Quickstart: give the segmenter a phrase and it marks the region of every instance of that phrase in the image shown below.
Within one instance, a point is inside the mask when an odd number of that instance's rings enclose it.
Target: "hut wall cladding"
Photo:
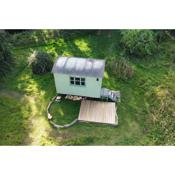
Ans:
[[[63,94],[76,95],[81,96],[85,96],[97,98],[100,98],[101,87],[102,83],[102,78],[98,78],[98,82],[97,79],[97,77],[84,77],[85,79],[86,84],[85,86],[81,86],[71,85],[70,82],[70,77],[71,75],[66,74],[54,73],[54,76],[56,88],[57,93]]]

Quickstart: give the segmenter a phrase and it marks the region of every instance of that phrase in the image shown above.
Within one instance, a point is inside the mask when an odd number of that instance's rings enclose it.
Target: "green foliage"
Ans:
[[[32,70],[33,73],[36,74],[43,74],[51,71],[53,65],[53,61],[51,60],[51,56],[45,52],[37,51],[35,51],[29,58],[29,65],[31,66]]]
[[[76,38],[85,36],[90,35],[96,35],[97,34],[99,30],[61,30],[60,33],[63,38],[68,39]]]
[[[132,78],[134,74],[134,70],[128,60],[123,57],[119,58],[121,59],[117,59],[113,57],[109,59],[108,58],[106,64],[106,68],[118,78],[124,80],[126,80]]]
[[[168,38],[168,34],[166,33],[169,31],[165,30],[155,30],[157,41],[159,43],[164,41]]]
[[[129,65],[134,68],[134,76],[128,81],[120,81],[113,72],[112,68],[106,68],[102,86],[115,90],[120,90],[122,95],[121,102],[117,104],[117,112],[119,119],[119,124],[117,128],[109,125],[96,124],[92,123],[78,123],[69,128],[57,130],[50,125],[47,119],[46,108],[50,100],[56,93],[53,76],[49,73],[42,76],[37,75],[32,73],[31,69],[27,65],[27,57],[35,50],[41,50],[48,53],[54,52],[55,56],[59,55],[72,56],[70,55],[97,58],[114,57],[122,52],[120,45],[121,36],[119,30],[106,30],[97,35],[86,35],[79,37],[65,40],[64,38],[54,40],[51,44],[47,42],[46,45],[39,44],[39,48],[26,43],[28,38],[24,42],[26,48],[14,47],[13,52],[18,64],[9,74],[4,81],[0,91],[0,113],[2,117],[0,117],[0,144],[3,145],[167,145],[174,145],[174,123],[173,118],[175,90],[174,87],[175,67],[170,56],[175,48],[175,44],[173,40],[168,39],[160,44],[160,50],[158,55],[152,56],[148,56],[149,60],[144,59],[129,60]],[[65,101],[63,105],[56,104],[52,110],[61,121],[66,122],[76,116],[78,112],[78,104],[74,105],[75,103],[69,104]],[[162,103],[161,98],[156,97],[159,91],[168,91]],[[163,114],[159,111],[163,102],[168,103],[165,105]],[[65,115],[61,116],[61,112],[58,110],[59,106]],[[23,40],[22,33],[18,40]],[[157,120],[153,120],[155,113]],[[168,124],[163,125],[164,122]]]
[[[14,62],[12,56],[10,49],[10,47],[6,39],[6,34],[4,33],[0,33],[0,77],[2,77],[6,76],[6,75],[9,71],[11,68],[12,63]]]
[[[172,59],[174,64],[175,62],[175,51],[173,51],[170,56]]]
[[[24,31],[19,33],[11,34],[11,37],[10,42],[15,46],[17,46],[23,48],[27,46],[27,47],[31,46],[35,47],[38,46],[45,45],[55,39],[58,39],[60,36],[60,30],[27,30],[29,31]]]
[[[15,46],[22,47],[22,48],[27,46],[27,47],[31,46],[34,47],[43,45],[47,45],[47,44],[57,40],[61,38],[63,38],[66,40],[74,39],[77,38],[89,35],[95,35],[97,34],[99,30],[28,30],[19,33],[15,33],[11,35],[11,37],[10,42]]]
[[[171,35],[174,37],[175,37],[175,30],[168,30],[168,31],[170,34]]]
[[[157,48],[156,41],[156,37],[154,32],[150,30],[125,30],[120,33],[122,33],[122,37],[121,42],[123,46],[127,53],[129,53],[131,55],[138,56],[140,58],[154,54]]]

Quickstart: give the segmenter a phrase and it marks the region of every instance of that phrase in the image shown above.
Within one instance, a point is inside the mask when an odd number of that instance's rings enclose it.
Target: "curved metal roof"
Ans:
[[[59,57],[54,64],[53,69],[52,67],[52,72],[55,73],[59,73],[73,75],[82,76],[99,77],[103,77],[104,73],[105,64],[105,60],[97,59],[87,58],[69,57]]]

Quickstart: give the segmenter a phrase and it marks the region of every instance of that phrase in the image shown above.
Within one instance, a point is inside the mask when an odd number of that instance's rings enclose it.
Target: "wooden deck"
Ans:
[[[116,112],[116,107],[114,102],[105,102],[97,101],[87,100],[83,100],[81,103],[81,105],[78,120],[81,121],[93,122],[100,123],[110,124],[117,125],[118,123],[118,118]]]

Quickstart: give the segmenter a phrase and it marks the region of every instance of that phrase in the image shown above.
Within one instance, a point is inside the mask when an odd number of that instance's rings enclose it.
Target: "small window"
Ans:
[[[80,78],[78,77],[75,78],[75,83],[76,85],[80,85]]]
[[[85,86],[85,78],[80,77],[82,78],[78,77],[70,77],[70,83],[71,85],[75,85],[79,86],[82,85],[80,86]]]
[[[75,77],[75,81],[80,81],[80,78],[79,77]]]
[[[82,79],[80,80],[85,82],[85,78],[80,78]]]
[[[70,77],[70,84],[73,85],[75,84],[75,78],[74,77]]]
[[[75,83],[76,85],[80,85],[80,81],[76,81]]]
[[[85,78],[81,78],[81,85],[84,86],[85,86]]]
[[[70,84],[74,85],[74,81],[70,81]]]
[[[99,78],[97,78],[96,81],[99,81]]]
[[[80,85],[80,81],[75,81],[76,86],[77,85]]]
[[[81,82],[81,85],[84,86],[85,86],[85,82]]]

